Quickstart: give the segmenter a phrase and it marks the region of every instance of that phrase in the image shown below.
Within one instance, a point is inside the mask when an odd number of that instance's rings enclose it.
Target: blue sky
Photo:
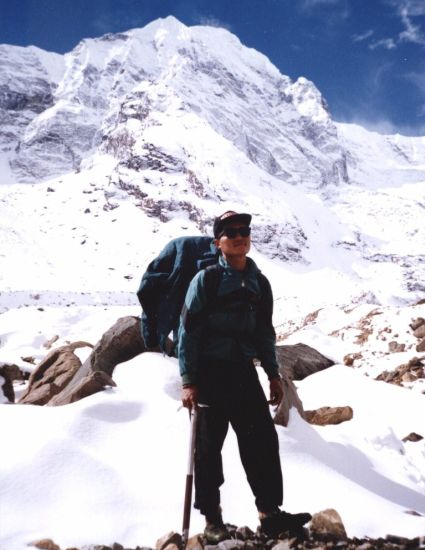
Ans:
[[[357,122],[371,129],[387,133],[399,132],[408,135],[425,135],[425,0],[0,0],[0,42],[25,46],[32,44],[48,50],[63,53],[72,49],[81,39],[143,26],[157,18],[172,14],[187,25],[204,24],[224,27],[236,34],[243,43],[264,53],[282,72],[294,79],[304,76],[313,81],[325,97],[335,121]]]

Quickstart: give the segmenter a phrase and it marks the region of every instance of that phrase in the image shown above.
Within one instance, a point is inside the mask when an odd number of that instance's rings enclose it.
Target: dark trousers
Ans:
[[[221,452],[230,422],[237,436],[240,457],[250,486],[255,498],[257,509],[263,512],[272,511],[282,504],[283,494],[283,486],[277,433],[255,368],[251,362],[237,363],[222,362],[203,364],[199,386],[199,402],[208,406],[198,408],[197,434],[195,453],[195,507],[207,516],[216,512],[220,502],[220,487],[224,481]]]

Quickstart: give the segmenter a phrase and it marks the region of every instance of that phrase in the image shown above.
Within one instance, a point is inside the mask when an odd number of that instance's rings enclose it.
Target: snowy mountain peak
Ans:
[[[50,112],[30,121],[29,127],[17,137],[16,153],[11,159],[11,167],[20,181],[32,181],[78,169],[82,160],[93,154],[105,140],[129,101],[143,110],[146,97],[150,100],[150,120],[155,118],[154,111],[168,112],[170,117],[179,117],[173,109],[182,109],[231,143],[261,169],[278,178],[293,184],[302,182],[315,187],[344,179],[344,156],[336,138],[336,129],[325,113],[320,93],[305,78],[292,85],[290,79],[284,76],[261,54],[245,47],[228,31],[211,27],[187,27],[172,16],[152,22],[144,28],[82,41],[75,49],[64,56],[66,69],[48,108]],[[311,128],[325,124],[324,130]],[[139,95],[142,89],[147,91],[143,98]],[[319,134],[323,137],[320,141],[313,137]],[[23,78],[22,86],[28,87]]]
[[[325,100],[319,91],[313,83],[304,77],[299,77],[295,83],[289,85],[286,92],[291,96],[294,104],[302,116],[309,118],[315,122],[322,123],[331,122],[329,110]]]

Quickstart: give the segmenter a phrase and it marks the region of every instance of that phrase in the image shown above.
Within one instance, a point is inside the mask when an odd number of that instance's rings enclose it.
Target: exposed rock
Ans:
[[[176,545],[177,547],[181,547],[182,543],[182,538],[180,533],[177,533],[173,531],[171,531],[156,541],[156,550],[163,550],[169,545]]]
[[[394,353],[404,352],[406,347],[404,343],[401,343],[401,344],[396,341],[390,341],[388,345],[389,352]]]
[[[25,357],[21,357],[21,360],[25,362],[27,362],[34,365],[36,362],[35,358],[32,356],[23,356]]]
[[[186,550],[201,550],[204,548],[203,547],[200,535],[196,535],[189,538],[186,545]]]
[[[413,382],[420,378],[425,378],[425,367],[423,363],[424,358],[414,357],[408,361],[408,363],[400,365],[394,371],[385,371],[376,377],[376,380],[380,380],[394,384],[401,385],[404,383],[408,383]]]
[[[52,345],[59,339],[59,336],[58,335],[54,335],[53,337],[46,341],[43,345],[46,349],[51,349]]]
[[[362,358],[363,357],[361,352],[355,352],[357,353],[352,353],[345,355],[343,359],[344,365],[349,366],[353,366],[355,361]]]
[[[310,523],[310,530],[312,534],[320,540],[343,540],[347,539],[346,531],[341,518],[337,511],[333,509],[327,509],[314,515]]]
[[[413,442],[417,442],[425,438],[421,435],[414,432],[412,432],[408,435],[406,436],[401,440],[404,442],[410,441]]]
[[[54,406],[68,404],[79,400],[104,390],[105,388],[117,386],[116,384],[108,374],[102,371],[90,372],[87,376],[79,380],[77,384],[72,386],[72,391],[67,391],[69,388],[65,388],[61,394],[53,397],[48,401],[47,405]]]
[[[324,356],[316,350],[305,344],[300,343],[293,345],[282,345],[276,346],[277,359],[280,366],[280,372],[284,371],[288,373],[290,378],[294,380],[301,380],[309,375],[327,368],[335,364],[334,362]]]
[[[60,550],[60,547],[56,544],[55,544],[53,540],[49,539],[40,539],[40,540],[29,543],[28,547],[29,546],[33,546],[41,550]]]
[[[81,366],[81,361],[74,353],[75,349],[87,346],[93,347],[86,342],[76,342],[71,344],[59,347],[49,353],[39,364],[29,379],[29,385],[18,402],[28,404],[36,404],[43,405],[49,402],[51,398],[60,392],[70,381]]]
[[[281,541],[276,544],[276,545],[272,547],[272,550],[290,550],[291,546],[290,547],[289,541]]]
[[[425,338],[423,339],[422,339],[416,347],[416,351],[421,352],[425,352]]]
[[[250,539],[254,536],[254,532],[247,526],[242,526],[244,527],[238,527],[236,530],[236,537],[239,538],[243,540]]]
[[[311,424],[323,426],[332,424],[334,425],[353,419],[353,409],[349,406],[344,406],[342,407],[322,407],[316,410],[312,410],[304,411],[304,416],[307,421]]]
[[[49,404],[54,405],[62,405],[74,402],[94,392],[102,390],[107,386],[115,385],[112,380],[112,374],[116,365],[131,359],[146,350],[140,331],[140,318],[130,316],[118,319],[116,323],[105,332],[98,343],[94,347],[92,352],[81,367],[77,370],[67,386],[62,389]]]
[[[421,317],[415,319],[409,324],[410,328],[414,331],[420,327],[420,326],[425,325],[425,319]]]
[[[425,324],[421,324],[418,328],[415,329],[413,333],[416,338],[420,339],[425,338]]]
[[[280,370],[282,378],[283,392],[283,398],[276,411],[274,417],[274,423],[287,427],[289,420],[291,407],[295,407],[298,411],[301,417],[304,417],[304,411],[302,403],[298,395],[296,387],[286,371],[281,368]]]
[[[0,375],[4,380],[4,381],[1,387],[4,395],[8,400],[9,402],[13,403],[15,400],[15,395],[13,385],[13,380],[21,380],[24,378],[22,373],[18,366],[13,364],[8,364],[4,363],[0,365]],[[1,380],[0,383],[1,386]]]

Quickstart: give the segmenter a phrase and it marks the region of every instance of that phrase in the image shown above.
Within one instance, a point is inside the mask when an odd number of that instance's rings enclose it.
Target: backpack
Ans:
[[[205,284],[208,306],[202,316],[207,315],[216,299],[222,268],[218,262],[219,253],[210,237],[180,237],[169,242],[160,253],[148,266],[142,278],[137,294],[140,303],[142,307],[141,326],[141,331],[143,339],[147,348],[155,348],[159,346],[163,352],[173,356],[174,347],[167,346],[168,335],[173,332],[174,344],[177,339],[177,332],[187,290],[192,279],[199,270],[206,269]],[[266,278],[260,273],[258,278],[261,295],[264,295],[265,284],[269,284]],[[262,302],[256,297],[258,314],[262,315]]]
[[[147,348],[155,348],[159,346],[163,352],[167,352],[167,339],[170,332],[174,332],[174,339],[176,339],[180,316],[187,290],[190,282],[196,273],[209,265],[217,264],[219,255],[211,237],[190,236],[177,238],[170,241],[159,254],[148,266],[142,277],[137,294],[140,303],[142,307],[141,326],[141,331],[143,339]]]

